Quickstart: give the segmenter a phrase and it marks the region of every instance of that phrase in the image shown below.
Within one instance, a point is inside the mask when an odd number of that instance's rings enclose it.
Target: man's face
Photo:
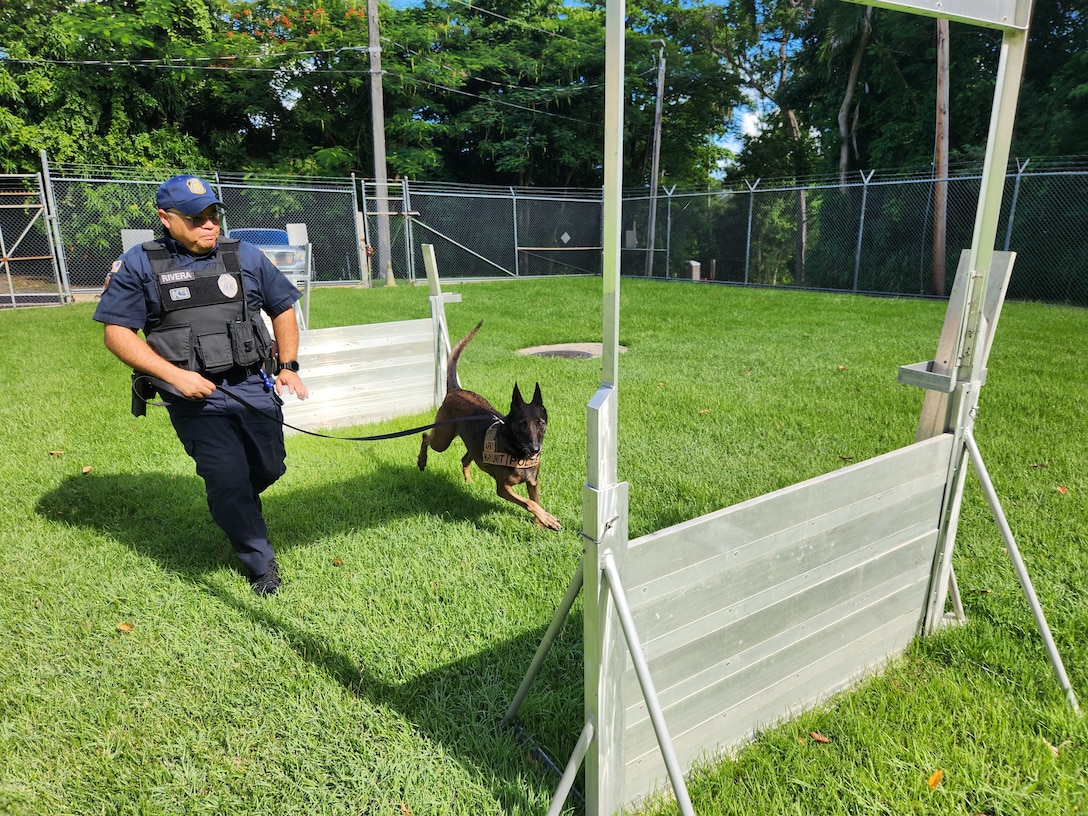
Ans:
[[[174,210],[157,210],[160,220],[173,238],[183,245],[187,250],[196,255],[206,254],[215,248],[221,229],[221,216],[219,211],[213,204],[197,215],[187,215]]]

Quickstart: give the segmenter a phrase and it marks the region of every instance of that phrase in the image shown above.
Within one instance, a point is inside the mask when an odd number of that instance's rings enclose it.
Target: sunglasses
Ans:
[[[194,227],[202,227],[209,221],[215,224],[220,224],[224,214],[223,211],[218,209],[209,215],[189,215],[170,208],[167,212],[177,216],[187,221]]]

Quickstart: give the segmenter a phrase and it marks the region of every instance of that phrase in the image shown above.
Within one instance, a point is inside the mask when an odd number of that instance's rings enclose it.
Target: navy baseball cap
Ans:
[[[158,189],[156,199],[157,208],[165,210],[172,209],[187,215],[195,215],[213,205],[223,207],[223,203],[217,198],[208,184],[198,177],[190,175],[178,175],[170,178],[163,182]]]

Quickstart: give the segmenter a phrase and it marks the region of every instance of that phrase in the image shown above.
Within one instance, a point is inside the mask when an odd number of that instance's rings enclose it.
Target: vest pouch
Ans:
[[[260,354],[262,359],[266,359],[271,355],[272,349],[272,338],[266,325],[262,319],[252,320],[251,324],[257,335]]]
[[[196,351],[200,370],[209,373],[217,373],[232,368],[234,363],[229,332],[213,333],[198,335],[196,339]]]
[[[258,346],[261,356],[261,361],[266,371],[271,372],[275,371],[275,361],[272,354],[273,348],[273,341],[268,329],[263,319],[251,320],[251,323],[257,336]]]
[[[248,367],[256,364],[264,359],[260,342],[252,322],[248,320],[238,320],[230,323],[228,327],[233,359],[237,365]]]
[[[191,327],[187,325],[179,325],[157,330],[147,335],[146,340],[149,346],[162,357],[177,366],[191,370],[195,367],[195,359]]]

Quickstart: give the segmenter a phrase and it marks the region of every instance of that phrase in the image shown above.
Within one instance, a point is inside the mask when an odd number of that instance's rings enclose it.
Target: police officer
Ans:
[[[203,180],[190,174],[168,178],[157,190],[156,203],[165,236],[130,249],[114,265],[93,318],[104,325],[104,345],[137,374],[147,375],[164,400],[176,433],[204,481],[210,513],[229,538],[257,595],[273,595],[283,584],[262,513],[260,494],[286,471],[280,394],[285,390],[304,400],[308,395],[297,365],[298,329],[293,306],[301,293],[253,244],[220,238],[223,205]],[[279,370],[265,373],[261,364],[276,355]],[[270,420],[226,394],[222,386],[268,416]],[[273,341],[260,314],[262,310],[271,318]]]

